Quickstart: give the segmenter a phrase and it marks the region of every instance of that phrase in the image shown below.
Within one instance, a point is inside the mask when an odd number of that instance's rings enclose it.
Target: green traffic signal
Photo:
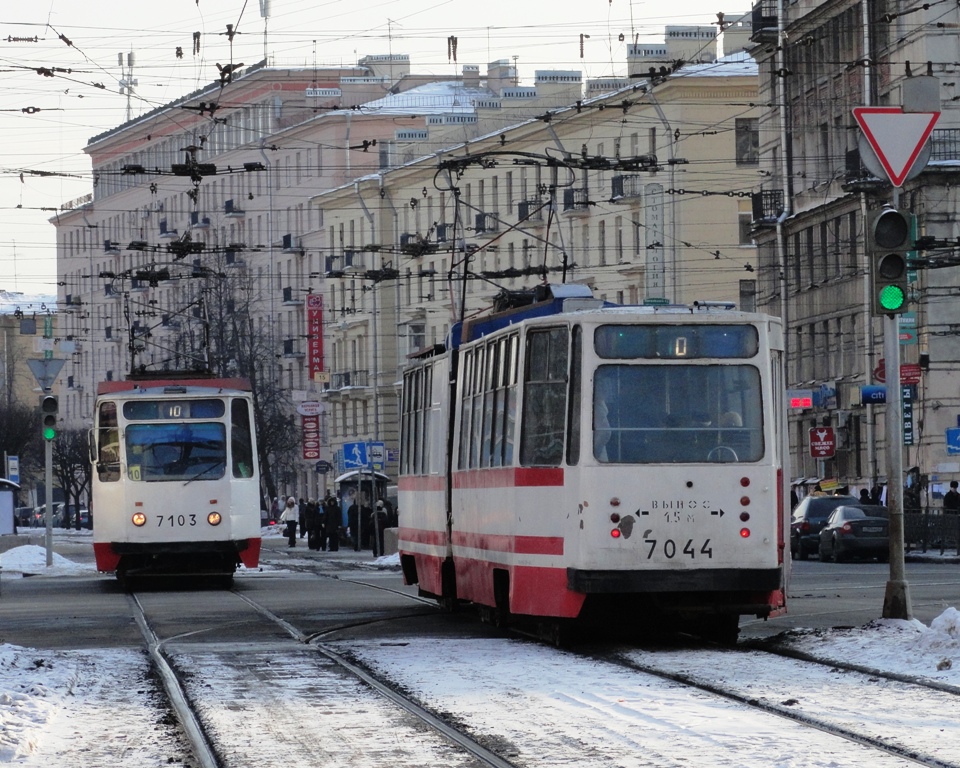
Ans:
[[[57,432],[57,423],[58,401],[57,396],[47,395],[42,397],[40,405],[42,416],[42,435],[44,440],[51,441],[55,439]]]
[[[867,246],[870,260],[871,308],[875,316],[900,314],[906,311],[908,283],[908,270],[907,255],[912,246],[913,215],[886,206],[873,214],[869,222]]]

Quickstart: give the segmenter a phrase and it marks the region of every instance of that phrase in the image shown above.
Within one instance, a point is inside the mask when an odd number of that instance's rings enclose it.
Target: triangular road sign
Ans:
[[[901,187],[940,116],[940,112],[905,112],[899,107],[860,107],[852,109],[854,116],[894,187]]]

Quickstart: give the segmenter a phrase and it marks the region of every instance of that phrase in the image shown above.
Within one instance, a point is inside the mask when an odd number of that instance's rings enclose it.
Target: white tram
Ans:
[[[259,480],[252,400],[249,383],[243,379],[157,379],[104,382],[99,385],[94,428],[91,434],[91,459],[94,464],[92,495],[94,512],[93,539],[98,571],[115,572],[119,580],[139,574],[214,575],[230,582],[238,563],[252,569],[258,565],[261,542]]]
[[[474,602],[486,618],[499,622],[510,616],[601,623],[677,625],[727,641],[735,639],[740,615],[771,616],[784,611],[790,558],[784,558],[788,527],[782,328],[778,318],[713,306],[614,306],[594,299],[585,286],[543,286],[538,302],[454,326],[450,348],[428,351],[405,371],[403,382],[399,548],[405,581],[445,603]]]

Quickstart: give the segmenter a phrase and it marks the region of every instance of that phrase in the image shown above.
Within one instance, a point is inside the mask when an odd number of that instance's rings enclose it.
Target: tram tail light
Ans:
[[[145,525],[147,520],[147,516],[142,512],[135,512],[131,518],[134,525],[138,527],[141,527]]]
[[[207,520],[210,525],[214,526],[219,525],[222,520],[220,513],[216,512],[212,512],[207,515]]]
[[[749,528],[742,528],[739,533],[740,537],[745,539],[750,537],[751,533]]]
[[[610,534],[612,538],[616,539],[621,537],[621,532],[619,528],[615,528],[613,529],[612,529]]]

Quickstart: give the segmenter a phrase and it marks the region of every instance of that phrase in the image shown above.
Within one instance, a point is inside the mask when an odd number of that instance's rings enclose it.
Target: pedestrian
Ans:
[[[275,522],[278,520],[280,513],[280,507],[278,498],[274,497],[271,504],[270,513],[270,521]]]
[[[311,498],[306,503],[303,517],[307,532],[307,541],[309,550],[319,551],[322,534],[322,529],[323,521],[318,503],[315,499]]]
[[[860,496],[859,500],[861,504],[866,505],[872,505],[872,498],[869,490],[865,488],[860,490]]]
[[[943,514],[960,514],[960,492],[958,492],[958,481],[954,480],[950,482],[950,490],[944,495],[943,502]]]
[[[299,513],[300,539],[304,538],[307,532],[305,519],[306,505],[305,500],[301,497],[298,504]]]
[[[294,497],[290,496],[287,500],[280,518],[281,522],[285,523],[286,527],[286,535],[288,539],[288,547],[296,547],[296,533],[300,512]]]
[[[371,535],[372,547],[374,556],[382,556],[384,553],[384,530],[387,526],[388,518],[388,514],[382,499],[376,502],[375,514],[371,517],[372,526]]]
[[[325,501],[323,505],[324,529],[324,536],[321,540],[321,548],[325,550],[328,543],[330,552],[339,551],[339,544],[340,528],[342,520],[341,508],[338,499],[331,493]]]

